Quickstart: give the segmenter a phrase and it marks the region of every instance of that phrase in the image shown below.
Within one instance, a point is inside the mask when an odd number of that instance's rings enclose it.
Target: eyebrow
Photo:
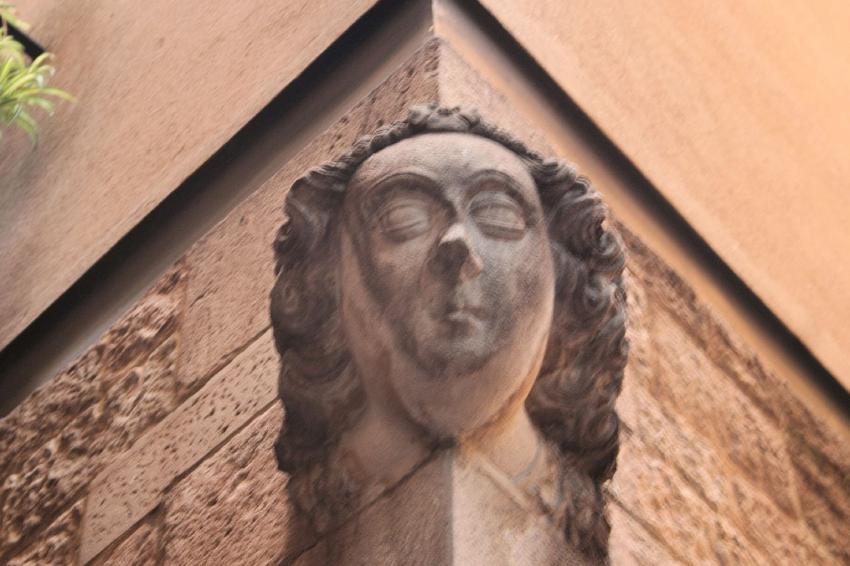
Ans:
[[[475,183],[488,180],[498,180],[502,186],[500,187],[506,194],[520,205],[527,217],[531,217],[536,210],[532,203],[524,196],[516,180],[511,176],[501,171],[493,169],[486,169],[474,173],[465,179],[465,183],[472,185]],[[470,200],[482,192],[486,192],[488,189],[479,185],[469,195]]]
[[[374,211],[384,200],[384,196],[395,187],[397,183],[406,180],[415,182],[402,187],[408,191],[422,193],[447,206],[451,206],[450,202],[441,191],[439,182],[426,175],[414,170],[403,170],[390,173],[380,178],[367,190],[364,205]]]

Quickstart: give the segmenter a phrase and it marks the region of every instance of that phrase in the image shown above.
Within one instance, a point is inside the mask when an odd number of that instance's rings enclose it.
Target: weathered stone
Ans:
[[[101,397],[102,388],[98,378],[100,369],[99,363],[100,348],[96,346],[90,349],[66,370],[32,394],[8,415],[0,420],[0,478],[11,472],[28,458],[30,452],[42,445]]]
[[[716,517],[713,526],[716,532],[714,546],[714,561],[719,564],[766,564],[775,563],[775,556],[769,559],[750,543],[744,537],[725,517]]]
[[[610,542],[611,562],[612,566],[645,566],[668,565],[683,565],[682,561],[673,557],[660,541],[651,535],[636,521],[617,504],[611,504],[609,508],[612,528]]]
[[[829,462],[817,457],[816,453],[803,446],[798,446],[798,450],[793,453],[796,485],[799,495],[801,513],[807,525],[823,542],[828,550],[842,561],[850,563],[850,470],[835,469]]]
[[[241,563],[254,565],[277,564],[282,558],[300,553],[310,540],[293,540],[294,518],[286,493],[286,475],[278,471],[274,456],[273,445],[283,414],[279,406],[275,405],[253,421],[248,426],[172,488],[166,499],[164,559],[166,564],[232,564]]]
[[[543,511],[537,500],[518,488],[499,470],[484,459],[471,454],[460,454],[448,470],[451,474],[451,511],[450,515],[451,563],[461,565],[480,563],[496,566],[545,565],[589,565],[588,561],[564,543],[564,535]],[[430,487],[432,494],[441,488],[438,484]]]
[[[113,461],[91,484],[86,509],[81,552],[84,561],[93,557],[156,506],[165,490],[177,476],[194,465],[274,399],[278,368],[269,332],[259,338],[207,383],[205,387],[145,434],[132,448]]]
[[[93,566],[152,566],[159,563],[159,545],[160,529],[156,522],[156,518],[150,518],[139,525],[131,532],[127,538],[120,542],[112,549],[108,549],[96,559],[89,564]]]
[[[723,468],[720,453],[677,415],[673,418],[667,416],[658,405],[657,401],[633,382],[626,382],[622,396],[630,398],[629,405],[634,407],[634,411],[624,421],[636,439],[657,457],[662,459],[666,465],[675,468],[679,473],[714,511],[723,511],[731,507],[730,471]]]
[[[538,493],[550,522],[563,525],[563,533],[548,539],[529,532],[521,510],[478,504],[450,506],[446,516],[454,528],[447,536],[453,564],[477,560],[560,564],[559,545],[596,562],[607,556],[607,528],[599,486],[614,469],[618,428],[613,408],[626,360],[622,245],[605,220],[607,210],[599,193],[566,162],[530,151],[521,139],[473,109],[429,104],[414,105],[403,119],[370,132],[339,157],[308,170],[294,182],[284,204],[287,217],[275,240],[276,280],[271,295],[271,318],[282,367],[278,390],[288,415],[278,444],[281,468],[290,472],[289,493],[321,532],[362,506],[371,493],[398,482],[432,450],[436,439],[451,441],[493,463],[506,477],[531,478],[522,488]],[[389,562],[393,559],[358,542],[354,561]],[[472,497],[488,483],[457,490],[457,498]],[[340,540],[342,563],[351,563],[345,540]],[[421,550],[438,563],[449,557],[429,554],[426,540]],[[472,535],[475,520],[492,527]],[[450,487],[437,481],[432,487],[436,495]],[[562,502],[554,495],[569,489]]]
[[[659,312],[653,332],[657,349],[658,371],[647,388],[671,413],[680,414],[708,439],[718,451],[724,454],[785,510],[792,513],[796,507],[791,483],[790,464],[783,437],[776,424],[762,413],[705,355],[689,336],[668,314]]]
[[[104,432],[107,449],[116,454],[126,448],[146,429],[163,418],[176,407],[178,401],[176,368],[178,341],[172,336],[160,344],[145,361],[130,369],[106,394],[105,400],[108,423],[107,428]]]
[[[748,507],[750,512],[738,517],[747,528],[744,532],[760,532],[752,517],[761,514],[766,525],[769,519],[784,525],[788,513],[793,518],[800,510],[810,528],[817,533],[834,555],[850,562],[850,531],[844,526],[850,524],[850,445],[844,435],[817,417],[790,389],[787,384],[765,369],[761,362],[698,299],[690,288],[633,235],[623,229],[630,251],[631,264],[652,295],[651,299],[680,320],[687,333],[672,325],[669,315],[654,325],[653,333],[663,344],[657,351],[661,365],[650,388],[673,414],[689,416],[698,430],[707,432],[756,485],[745,490],[736,478],[738,505]],[[781,527],[786,536],[772,538],[770,546],[760,538],[770,552],[813,563],[823,562],[823,550],[811,540],[807,529],[797,526]],[[710,379],[709,375],[726,378],[711,367],[719,366],[746,395],[730,394],[724,379]],[[681,385],[679,395],[671,398],[671,387],[684,375],[702,375]],[[625,412],[634,411],[627,379],[622,407]],[[681,348],[672,347],[670,328],[681,338]],[[773,504],[756,504],[764,495],[773,500]]]
[[[102,443],[96,433],[102,427],[103,411],[102,403],[91,406],[62,431],[36,451],[24,462],[19,471],[7,476],[2,486],[4,496],[2,511],[0,515],[0,557],[21,540],[43,527],[57,512],[79,496],[82,489],[95,474],[100,464],[98,458],[102,450]]]
[[[38,566],[42,565],[61,566],[71,566],[77,564],[76,558],[79,541],[79,533],[81,516],[82,502],[78,501],[60,516],[42,533],[36,538],[24,552],[13,557],[9,557],[8,562],[2,562],[8,566]],[[4,557],[0,552],[0,562]]]
[[[770,557],[772,562],[784,564],[831,564],[835,561],[823,548],[823,544],[798,520],[790,517],[776,506],[769,498],[740,478],[733,478],[732,485],[736,508],[731,510],[728,517],[741,527],[741,531],[754,543],[764,556]]]
[[[781,421],[782,407],[777,401],[782,389],[787,387],[781,380],[766,370],[754,353],[745,346],[696,294],[690,286],[624,225],[617,223],[629,251],[629,269],[649,295],[648,302],[657,306],[649,310],[662,308],[676,317],[708,359],[734,379],[743,392],[762,410],[777,421]]]
[[[670,548],[682,549],[682,557],[697,563],[711,561],[714,557],[714,546],[716,539],[713,523],[714,514],[708,505],[676,473],[668,463],[650,455],[648,449],[633,438],[628,438],[622,447],[619,459],[619,468],[610,487],[612,493],[618,502],[630,514],[641,519],[655,538],[665,541]]]
[[[0,551],[35,531],[56,511],[75,499],[104,466],[109,458],[127,449],[145,429],[165,416],[176,404],[175,371],[177,338],[173,335],[180,302],[178,287],[182,277],[180,270],[171,270],[152,290],[117,326],[118,330],[111,331],[76,364],[55,383],[48,384],[43,390],[49,394],[49,403],[39,402],[38,395],[25,401],[22,412],[13,415],[13,424],[18,415],[34,409],[51,411],[44,416],[48,424],[57,424],[50,416],[53,412],[76,417],[64,426],[57,426],[52,431],[56,436],[47,440],[40,449],[27,452],[23,443],[19,449],[18,458],[26,457],[2,483],[0,530]],[[28,431],[33,438],[50,431],[34,420],[35,425]],[[82,389],[89,392],[84,398],[79,394]]]
[[[785,386],[777,392],[782,399],[781,408],[790,452],[793,460],[806,458],[816,460],[815,466],[827,466],[835,470],[850,471],[850,433],[846,430],[840,430],[828,424],[820,418]]]
[[[126,376],[129,367],[145,364],[148,357],[165,340],[177,340],[174,336],[182,304],[184,275],[179,263],[157,281],[153,288],[100,339],[66,370],[32,394],[11,413],[0,421],[0,477],[12,472],[16,465],[26,461],[30,452],[42,445],[64,428],[93,404],[104,397],[104,392]],[[164,360],[171,354],[160,349],[160,353],[153,357]],[[145,380],[153,386],[153,378]]]
[[[122,370],[132,365],[141,358],[146,357],[161,343],[176,330],[184,300],[185,270],[180,262],[164,275],[146,295],[124,318],[111,328],[100,342],[102,350],[100,365],[101,378],[106,389],[110,388],[124,375]]]
[[[630,271],[628,264],[624,276],[628,290],[626,309],[628,320],[627,334],[629,341],[629,359],[624,372],[623,388],[616,405],[621,422],[629,430],[637,424],[641,408],[635,394],[654,379],[655,365],[655,354],[651,334],[652,323],[654,315],[641,280]]]

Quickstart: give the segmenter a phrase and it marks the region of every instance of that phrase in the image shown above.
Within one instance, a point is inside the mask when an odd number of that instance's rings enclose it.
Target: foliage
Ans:
[[[8,24],[14,25],[19,29],[27,29],[27,25],[16,17],[13,7],[9,4],[0,2],[0,138],[4,127],[15,126],[25,131],[34,143],[37,138],[37,122],[31,113],[32,109],[40,108],[49,115],[53,113],[56,99],[72,100],[71,96],[63,90],[46,86],[55,69],[48,63],[53,55],[44,52],[29,63],[22,45],[8,32]]]

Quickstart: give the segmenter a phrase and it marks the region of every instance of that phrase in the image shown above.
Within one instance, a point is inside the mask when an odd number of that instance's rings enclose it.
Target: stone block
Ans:
[[[82,502],[78,501],[56,519],[46,530],[33,540],[29,547],[21,553],[8,559],[8,561],[3,561],[3,557],[0,553],[0,561],[9,566],[37,566],[41,565],[62,566],[72,566],[77,564],[77,552],[79,541],[79,533],[81,516]]]
[[[148,514],[159,502],[164,492],[177,476],[192,467],[275,399],[278,364],[270,335],[269,331],[255,341],[193,396],[151,429],[128,450],[115,459],[94,480],[89,489],[80,555],[84,561],[95,556],[131,526]]]
[[[783,435],[776,423],[759,410],[750,399],[743,394],[729,377],[712,363],[693,339],[669,314],[658,311],[654,331],[658,369],[646,388],[669,413],[680,417],[703,435],[716,449],[733,463],[784,510],[792,514],[796,508],[791,480],[790,463]]]
[[[731,478],[735,471],[723,467],[721,456],[715,448],[695,431],[677,415],[670,417],[658,405],[657,401],[634,383],[626,383],[622,396],[627,397],[629,405],[634,406],[634,410],[623,417],[629,419],[624,421],[632,435],[666,465],[676,470],[679,474],[714,511],[723,511],[732,508]]]
[[[87,362],[76,364],[55,383],[48,384],[45,390],[50,393],[49,407],[43,403],[34,404],[40,410],[51,409],[60,413],[75,417],[64,426],[58,426],[52,431],[38,425],[21,434],[39,435],[53,432],[54,436],[47,439],[37,450],[26,450],[26,443],[19,446],[16,468],[4,478],[0,498],[0,533],[0,551],[38,529],[57,511],[79,496],[85,487],[105,465],[109,459],[128,448],[149,426],[163,418],[176,404],[175,373],[177,338],[174,334],[180,299],[174,296],[181,275],[173,270],[111,331],[82,358]],[[77,414],[82,405],[80,381],[97,392],[90,394],[96,398]],[[22,413],[31,410],[32,399],[25,401]],[[57,426],[48,412],[44,420]]]
[[[628,248],[628,268],[631,276],[629,291],[637,281],[648,298],[649,311],[662,309],[676,317],[715,366],[726,372],[755,404],[778,422],[782,412],[777,404],[778,390],[785,386],[784,382],[766,370],[754,353],[745,346],[696,294],[690,286],[635,235],[618,221],[617,226]]]
[[[804,447],[798,446],[798,451],[793,452],[795,481],[799,495],[801,514],[806,524],[824,544],[825,548],[842,562],[850,563],[850,470],[835,469],[829,463],[818,457],[814,451],[806,451]]]
[[[310,541],[291,536],[297,531],[286,491],[287,476],[277,470],[273,445],[283,420],[283,411],[279,404],[275,404],[173,487],[167,496],[164,537],[164,559],[166,564],[232,564],[241,563],[254,565],[277,564],[285,557],[298,554]]]
[[[609,543],[611,566],[653,566],[661,564],[666,565],[681,565],[685,563],[673,557],[661,542],[648,533],[639,523],[631,517],[618,504],[609,504],[609,510],[612,529]]]
[[[90,407],[55,437],[51,439],[25,461],[19,471],[6,477],[2,485],[3,505],[0,515],[0,557],[24,539],[45,526],[64,507],[80,496],[81,491],[96,471],[91,470],[100,465],[99,457],[102,451],[102,445],[94,432],[100,428],[102,419],[102,403]]]
[[[122,541],[113,548],[105,551],[100,556],[90,563],[93,566],[153,566],[159,563],[159,544],[160,530],[155,516],[146,520],[139,525]]]
[[[29,458],[31,452],[42,446],[93,404],[102,399],[110,388],[122,381],[129,371],[147,362],[147,358],[165,341],[177,342],[177,325],[183,303],[183,285],[185,277],[182,266],[178,264],[161,277],[151,290],[102,337],[64,371],[36,391],[0,422],[0,476],[5,476]],[[166,361],[172,352],[160,350],[157,361]],[[150,384],[153,380],[150,375],[146,381]],[[176,359],[170,359],[169,363],[175,363]]]
[[[735,477],[732,482],[733,496],[736,506],[729,514],[729,518],[737,523],[743,532],[763,555],[770,557],[772,562],[782,564],[821,564],[825,565],[834,563],[834,558],[823,548],[823,544],[807,529],[799,519],[792,518],[782,511],[767,497],[744,481]]]
[[[171,336],[158,346],[144,362],[133,367],[107,392],[104,400],[108,423],[103,440],[106,444],[105,448],[115,455],[130,446],[149,426],[161,420],[177,406],[177,374],[178,342],[176,337]]]
[[[131,367],[140,359],[147,357],[157,346],[170,336],[174,335],[178,325],[184,302],[185,286],[185,270],[182,263],[178,263],[167,272],[130,312],[111,328],[100,341],[100,376],[105,388],[109,389],[122,377],[126,368]]]
[[[8,415],[0,420],[0,476],[4,477],[25,462],[31,454],[71,422],[76,417],[102,397],[102,390],[98,379],[99,371],[98,363],[100,350],[95,347],[86,352],[67,369],[34,392]]]
[[[697,563],[713,560],[715,537],[712,526],[714,514],[710,508],[684,480],[679,477],[669,464],[651,455],[648,449],[633,438],[626,438],[620,453],[618,469],[610,486],[610,490],[616,501],[632,516],[640,519],[654,538],[665,541],[670,548],[686,549],[687,559]]]

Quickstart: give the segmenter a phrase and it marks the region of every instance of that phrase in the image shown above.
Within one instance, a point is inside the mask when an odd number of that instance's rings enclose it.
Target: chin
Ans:
[[[409,350],[421,371],[428,377],[439,380],[462,378],[480,371],[495,357],[499,350],[498,345],[504,341],[494,336],[480,325],[458,329],[456,333],[435,332],[430,328],[419,336],[415,335]]]
[[[436,438],[448,440],[460,438],[476,431],[498,419],[507,405],[513,402],[526,388],[526,381],[523,377],[524,372],[506,373],[496,368],[504,368],[498,357],[488,356],[484,361],[467,358],[462,363],[455,360],[436,381],[433,374],[421,375],[407,375],[405,382],[396,382],[396,392],[410,418]],[[474,370],[468,367],[474,360],[477,366]]]
[[[422,414],[412,416],[415,422],[424,428],[434,437],[442,441],[451,441],[458,440],[475,432],[493,420],[496,416],[489,414],[477,415],[469,411],[462,414],[457,411],[448,410],[444,407],[427,407]]]

